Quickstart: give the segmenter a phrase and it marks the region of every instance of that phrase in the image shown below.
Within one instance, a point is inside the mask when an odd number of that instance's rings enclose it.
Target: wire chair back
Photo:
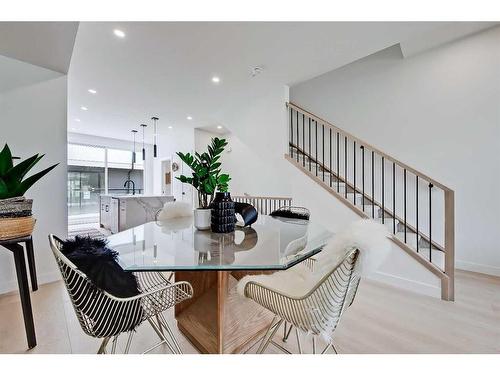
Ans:
[[[359,277],[353,272],[358,258],[359,250],[355,249],[348,253],[342,262],[324,276],[306,295],[299,297],[290,296],[250,281],[245,288],[245,295],[260,304],[303,331],[318,335],[322,334],[330,337],[337,326],[344,311],[353,301],[359,282]]]
[[[79,270],[61,251],[62,245],[62,240],[50,234],[49,238],[50,244],[77,317],[83,331],[90,336],[99,338],[108,337],[132,330],[143,320],[144,310],[141,305],[141,301],[133,298],[117,298],[104,291],[97,288],[86,275]]]

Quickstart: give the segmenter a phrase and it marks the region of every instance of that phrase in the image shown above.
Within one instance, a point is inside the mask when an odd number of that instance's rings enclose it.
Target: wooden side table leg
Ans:
[[[38,288],[36,270],[34,252],[33,245],[33,241],[31,237],[30,238],[30,239],[25,242],[26,246],[27,257],[31,283],[32,289],[34,291],[38,290]]]
[[[20,296],[28,344],[30,349],[36,346],[36,338],[33,317],[28,280],[27,276],[25,259],[24,250],[22,246],[18,244],[9,246],[14,255],[15,264]]]

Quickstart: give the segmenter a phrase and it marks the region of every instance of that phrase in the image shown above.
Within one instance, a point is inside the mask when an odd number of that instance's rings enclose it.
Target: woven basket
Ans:
[[[21,196],[17,197],[5,199],[0,199],[0,218],[19,217],[31,216],[32,205],[33,201],[32,199],[27,199]]]
[[[36,219],[32,216],[26,216],[28,217],[10,218],[0,218],[0,240],[5,240],[28,236],[32,234],[35,225]]]

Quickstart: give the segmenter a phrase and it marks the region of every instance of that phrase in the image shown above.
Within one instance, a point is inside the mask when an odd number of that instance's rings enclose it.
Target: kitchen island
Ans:
[[[108,230],[112,233],[117,233],[130,228],[155,220],[157,212],[161,210],[166,202],[170,202],[175,200],[174,196],[158,195],[145,195],[141,194],[131,195],[115,195],[100,195],[100,226]]]

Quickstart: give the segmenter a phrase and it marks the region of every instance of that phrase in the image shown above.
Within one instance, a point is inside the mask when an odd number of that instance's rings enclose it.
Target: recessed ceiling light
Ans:
[[[121,30],[117,29],[114,29],[113,31],[114,35],[120,38],[124,38],[126,34]]]
[[[218,129],[222,129],[222,126],[218,125],[217,128]]]
[[[87,107],[83,106],[81,106],[81,110],[87,111],[89,109]]]
[[[173,127],[172,126],[168,126],[168,129],[172,129]]]
[[[220,78],[216,76],[212,77],[212,82],[214,83],[218,83],[220,82]]]
[[[191,116],[187,116],[187,120],[192,120],[192,117]]]
[[[94,89],[88,89],[88,92],[92,94],[96,94],[98,92]]]

